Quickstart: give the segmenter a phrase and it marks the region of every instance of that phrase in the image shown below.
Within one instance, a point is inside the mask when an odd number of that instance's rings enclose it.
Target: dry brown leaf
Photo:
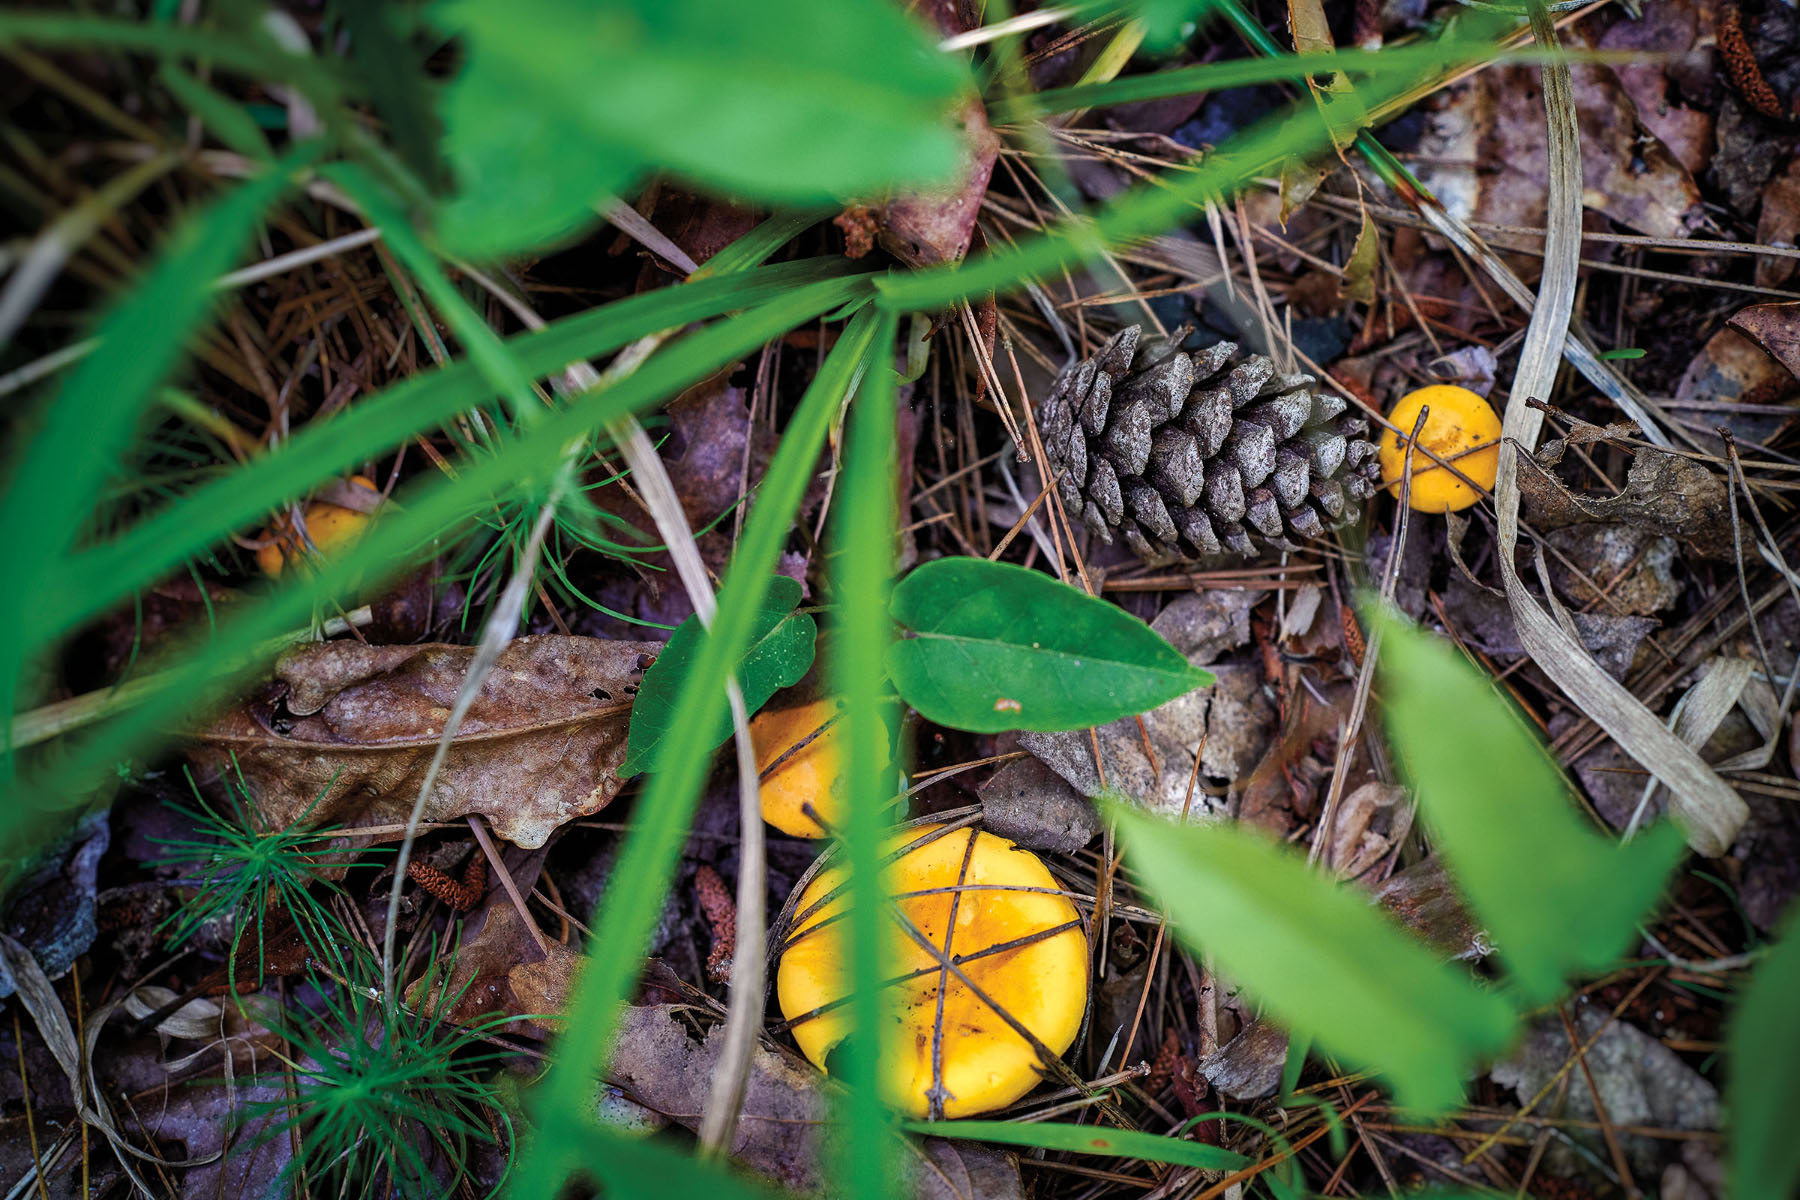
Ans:
[[[1800,240],[1800,156],[1790,161],[1784,173],[1774,179],[1764,188],[1756,232],[1756,242],[1766,246],[1777,246],[1793,249]],[[1754,282],[1759,287],[1779,288],[1791,277],[1800,261],[1788,256],[1760,254],[1755,259]]]
[[[506,894],[497,891],[482,912],[466,921],[448,982],[428,977],[409,988],[405,997],[407,1005],[438,1013],[438,986],[446,986],[455,1000],[441,1016],[458,1024],[469,1025],[497,1015],[516,1017],[557,1015],[565,1011],[583,956],[563,944],[548,940],[545,953]],[[549,1022],[525,1022],[522,1029],[548,1033]]]
[[[1796,377],[1800,377],[1800,301],[1757,305],[1741,310],[1730,318],[1728,324],[1748,335],[1771,358]]]
[[[1713,115],[1702,108],[1686,107],[1669,100],[1671,82],[1678,84],[1687,98],[1705,94],[1713,87],[1710,42],[1718,17],[1716,0],[1663,0],[1644,8],[1635,19],[1617,21],[1605,30],[1598,43],[1600,50],[1639,52],[1642,60],[1610,64],[1645,126],[1663,142],[1689,172],[1697,175],[1710,164],[1714,147]]]
[[[758,1173],[800,1194],[821,1195],[824,1185],[824,1139],[831,1137],[830,1098],[821,1073],[796,1055],[760,1044],[754,1047],[743,1107],[730,1149],[732,1157]],[[720,1060],[724,1032],[717,1027],[698,1040],[691,1035],[677,1006],[647,1005],[624,1008],[608,1075],[639,1102],[689,1128],[696,1127]],[[1023,1191],[1016,1160],[1009,1154],[975,1143],[922,1139],[907,1160],[916,1200],[1018,1200]]]
[[[1440,163],[1422,170],[1421,177],[1455,217],[1538,228],[1545,224],[1548,168],[1537,67],[1515,66],[1490,69],[1459,86],[1430,118],[1420,157]],[[1691,174],[1648,129],[1641,127],[1632,100],[1606,65],[1583,65],[1573,69],[1575,107],[1583,140],[1582,204],[1644,234],[1660,237],[1688,237],[1701,195]]]
[[[880,241],[885,248],[910,266],[920,267],[960,261],[969,249],[976,222],[1001,145],[979,100],[971,100],[963,115],[965,143],[964,163],[958,184],[951,190],[891,197],[880,213]]]
[[[1712,401],[1756,403],[1777,399],[1793,382],[1790,373],[1755,341],[1734,329],[1726,328],[1713,335],[1690,362],[1675,389],[1675,399],[1684,403]],[[1763,333],[1777,340],[1782,336],[1779,319],[1751,317],[1748,322]],[[1763,305],[1756,308],[1769,309],[1786,306]]]
[[[474,650],[460,645],[368,646],[352,641],[303,646],[281,657],[263,693],[193,736],[186,751],[196,767],[212,776],[237,764],[265,822],[280,829],[299,819],[356,826],[406,821]],[[557,827],[603,809],[621,786],[614,773],[624,754],[631,701],[644,669],[662,645],[561,636],[521,637],[503,652],[472,706],[423,810],[424,821],[446,821],[474,813],[486,817],[496,834],[522,847],[540,847]]]
[[[1587,523],[1625,524],[1681,539],[1702,556],[1725,559],[1733,555],[1728,493],[1723,480],[1692,459],[1643,447],[1639,448],[1629,470],[1624,492],[1604,498],[1574,495],[1548,470],[1558,456],[1519,457],[1517,487],[1530,521],[1540,531]]]

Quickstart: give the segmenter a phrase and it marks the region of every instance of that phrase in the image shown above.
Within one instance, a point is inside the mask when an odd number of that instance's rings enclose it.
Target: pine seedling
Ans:
[[[323,959],[336,969],[311,978],[321,1000],[309,1013],[287,1011],[276,1026],[290,1048],[282,1057],[298,1094],[289,1099],[251,1102],[241,1113],[242,1121],[266,1121],[253,1143],[297,1133],[301,1151],[286,1167],[283,1183],[304,1177],[315,1195],[429,1197],[460,1194],[476,1144],[499,1144],[510,1160],[512,1125],[488,1076],[508,1052],[485,1041],[488,1035],[514,1018],[499,1015],[464,1027],[448,1017],[468,987],[450,989],[454,955],[430,954],[433,965],[414,993],[425,998],[417,1009],[384,1002],[373,982],[380,977],[372,956],[353,946],[347,950],[334,947]]]
[[[218,808],[201,793],[190,772],[187,776],[197,807],[170,802],[170,806],[193,821],[197,836],[179,839],[152,839],[169,850],[159,864],[183,869],[184,883],[196,889],[195,896],[159,925],[159,932],[168,930],[171,947],[180,947],[206,925],[217,921],[232,931],[227,967],[230,985],[237,986],[237,966],[246,935],[255,930],[257,986],[264,980],[272,913],[285,911],[307,948],[317,956],[347,938],[341,924],[320,899],[318,892],[344,894],[326,872],[362,851],[331,846],[338,826],[310,828],[306,820],[325,794],[323,790],[292,825],[278,830],[266,827],[234,758],[232,771],[223,775],[224,801]]]

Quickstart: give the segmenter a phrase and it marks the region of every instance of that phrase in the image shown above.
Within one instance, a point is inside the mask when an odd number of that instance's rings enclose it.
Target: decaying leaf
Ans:
[[[1609,64],[1631,99],[1643,124],[1662,141],[1690,173],[1699,174],[1710,164],[1714,147],[1713,115],[1703,108],[1676,104],[1670,96],[1672,82],[1689,98],[1707,93],[1712,85],[1713,65],[1707,47],[1718,19],[1716,0],[1663,0],[1634,14],[1634,19],[1617,21],[1605,30],[1597,44],[1602,51],[1636,52],[1640,59]]]
[[[456,1001],[442,1014],[444,1018],[466,1026],[496,1015],[525,1017],[557,1015],[565,1010],[582,957],[576,950],[552,940],[542,950],[508,896],[499,892],[491,897],[484,911],[466,922],[447,987]],[[406,1002],[417,1009],[439,1012],[436,987],[447,985],[429,975],[407,991]],[[548,1022],[527,1022],[522,1028],[547,1032]]]
[[[1532,65],[1493,68],[1454,88],[1428,120],[1427,134],[1419,154],[1431,163],[1420,172],[1423,180],[1456,217],[1536,228],[1544,225],[1548,168],[1538,69]],[[1582,133],[1583,205],[1640,232],[1659,237],[1688,237],[1701,196],[1692,176],[1652,132],[1640,125],[1633,101],[1606,65],[1585,64],[1572,67],[1575,105]]]
[[[802,1194],[820,1194],[825,1181],[825,1142],[831,1135],[830,1098],[821,1073],[796,1055],[759,1044],[753,1051],[743,1106],[730,1151],[733,1158],[765,1177]],[[628,1006],[621,1014],[616,1048],[611,1058],[610,1077],[637,1101],[689,1128],[697,1128],[725,1041],[721,1026],[696,1039],[683,1022],[681,1008],[665,1005]],[[1016,1200],[1023,1195],[1017,1162],[1011,1155],[973,1143],[923,1139],[906,1159],[916,1200]]]
[[[1020,734],[1020,742],[1082,795],[1093,797],[1108,789],[1122,793],[1152,812],[1173,818],[1186,810],[1192,816],[1223,810],[1224,799],[1199,786],[1189,787],[1197,746],[1200,750],[1200,773],[1209,780],[1236,782],[1245,778],[1256,764],[1273,734],[1276,714],[1263,692],[1259,670],[1247,664],[1227,663],[1216,666],[1216,683],[1193,691],[1144,714],[1097,727],[1091,732],[1099,747],[1100,768],[1096,769],[1094,744],[1087,731]]]
[[[1067,854],[1078,852],[1099,832],[1100,822],[1091,802],[1075,791],[1062,777],[1036,758],[1025,757],[1005,765],[978,788],[985,828],[1027,849]]]
[[[1800,302],[1782,302],[1754,306],[1741,310],[1729,319],[1728,324],[1753,339],[1761,349],[1794,376],[1800,377]]]
[[[303,646],[281,657],[264,691],[192,737],[186,753],[209,778],[237,764],[265,822],[281,828],[299,819],[356,826],[406,821],[475,649],[452,645],[380,646],[333,642]],[[423,810],[427,822],[480,813],[498,835],[523,847],[540,847],[556,827],[603,809],[620,787],[615,771],[625,751],[631,696],[660,644],[558,636],[520,637],[502,653],[467,715]]]
[[[1518,483],[1527,518],[1539,531],[1592,522],[1629,524],[1680,539],[1702,556],[1727,559],[1733,553],[1728,493],[1723,479],[1692,459],[1640,446],[1630,466],[1624,492],[1610,497],[1579,496],[1571,492],[1547,469],[1556,464],[1554,454],[1544,463],[1526,455],[1519,458]]]
[[[1763,246],[1781,246],[1791,249],[1800,241],[1800,156],[1790,161],[1783,174],[1770,181],[1764,190],[1757,223],[1756,241]],[[1779,288],[1787,282],[1800,262],[1791,256],[1760,253],[1755,258],[1754,282],[1758,287]]]
[[[1729,327],[1713,335],[1693,358],[1675,387],[1675,398],[1680,403],[1731,402],[1746,404],[1767,404],[1785,398],[1795,387],[1794,376],[1751,338]],[[1769,419],[1752,416],[1749,420],[1771,427],[1761,432],[1738,421],[1739,413],[1727,412],[1708,421],[1707,425],[1730,424],[1739,438],[1760,440],[1774,429]],[[1771,336],[1775,336],[1774,322],[1765,317],[1760,324]]]
[[[1609,613],[1647,616],[1672,606],[1681,594],[1672,569],[1679,553],[1673,539],[1640,526],[1624,524],[1587,524],[1550,531],[1545,540],[1561,553],[1549,561],[1550,574],[1559,591],[1580,608]]]
[[[964,112],[964,160],[957,184],[949,190],[901,195],[891,198],[881,210],[879,239],[884,247],[910,266],[921,267],[959,261],[969,250],[975,224],[1002,143],[989,124],[984,106],[977,100],[971,100]]]
[[[1607,1152],[1601,1134],[1592,1126],[1597,1117],[1595,1090],[1604,1108],[1605,1119],[1614,1126],[1691,1132],[1717,1129],[1721,1118],[1717,1089],[1675,1052],[1632,1024],[1612,1020],[1602,1007],[1583,1005],[1575,1012],[1575,1034],[1583,1044],[1594,1041],[1583,1057],[1583,1072],[1566,1091],[1566,1115],[1589,1124],[1573,1135],[1603,1157]],[[1494,1082],[1515,1089],[1522,1099],[1530,1099],[1563,1071],[1574,1049],[1564,1023],[1553,1016],[1536,1022],[1515,1055],[1492,1069]],[[1617,1139],[1638,1178],[1656,1178],[1666,1157],[1679,1154],[1680,1142],[1621,1132]]]
[[[1375,297],[1375,272],[1378,260],[1379,234],[1371,216],[1365,209],[1362,213],[1360,229],[1352,250],[1344,265],[1344,273],[1341,281],[1343,298],[1356,303],[1373,304]]]

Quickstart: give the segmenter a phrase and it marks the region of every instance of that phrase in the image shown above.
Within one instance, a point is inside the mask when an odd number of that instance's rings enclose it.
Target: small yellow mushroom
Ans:
[[[1422,452],[1426,451],[1453,465],[1458,472],[1490,491],[1497,477],[1502,421],[1484,399],[1468,389],[1452,385],[1434,385],[1415,390],[1402,398],[1387,418],[1393,427],[1383,432],[1378,447],[1384,485],[1396,496],[1400,494],[1407,440],[1422,408],[1431,409],[1419,438],[1420,453],[1415,453],[1409,498],[1410,506],[1418,512],[1441,513],[1460,510],[1475,504],[1482,494]]]
[[[303,514],[307,538],[320,554],[328,554],[354,541],[372,519],[367,512],[316,499],[305,506]],[[264,545],[256,551],[256,561],[261,571],[268,577],[279,578],[285,567],[289,551],[300,543],[298,536],[285,519],[263,531]],[[379,498],[379,490],[373,481],[358,474],[348,481],[353,488],[367,491],[372,499]]]
[[[760,780],[762,810],[766,822],[793,836],[822,839],[830,829],[842,829],[845,751],[840,701],[825,699],[793,708],[763,711],[749,724]]]
[[[957,1117],[992,1111],[1019,1100],[1041,1080],[1040,1052],[992,1006],[997,1005],[1055,1055],[1068,1049],[1080,1029],[1087,1002],[1087,945],[1079,916],[1041,860],[998,836],[966,828],[932,838],[943,826],[911,827],[888,843],[888,853],[913,845],[884,870],[884,887],[920,935],[954,961],[970,982],[943,973],[937,958],[888,916],[884,958],[886,1012],[894,1026],[882,1060],[881,1090],[890,1106],[916,1117],[930,1116],[934,1078],[941,1079],[942,1116]],[[797,925],[781,958],[777,978],[779,1004],[803,1053],[820,1067],[849,1032],[846,930],[848,890],[811,909],[848,879],[842,866],[822,871],[802,894],[795,909]],[[940,979],[943,983],[941,1025],[938,1014]]]

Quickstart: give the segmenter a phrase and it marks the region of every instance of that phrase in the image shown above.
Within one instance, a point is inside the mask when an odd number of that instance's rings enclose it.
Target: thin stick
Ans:
[[[1336,815],[1345,786],[1357,736],[1365,713],[1382,636],[1382,626],[1377,623],[1369,630],[1362,663],[1358,672],[1351,710],[1340,738],[1330,787],[1308,856],[1308,862],[1321,862],[1328,868],[1332,866],[1331,846]],[[1429,406],[1422,406],[1407,442],[1402,474],[1398,524],[1380,591],[1381,603],[1385,606],[1391,603],[1396,586],[1409,525],[1410,497],[1415,452],[1420,434],[1430,412]]]

